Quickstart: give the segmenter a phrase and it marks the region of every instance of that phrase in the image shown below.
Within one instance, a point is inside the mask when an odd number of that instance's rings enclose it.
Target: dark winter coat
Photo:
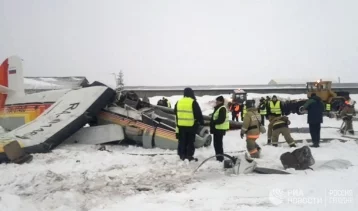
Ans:
[[[316,96],[312,96],[303,106],[304,109],[308,111],[307,119],[307,123],[310,124],[318,124],[323,123],[323,113],[325,109],[324,103],[322,101],[320,97]]]
[[[225,130],[217,130],[215,127],[215,125],[218,125],[224,123],[226,119],[226,108],[222,107],[222,105],[222,104],[214,107],[214,109],[213,113],[211,117],[210,124],[210,133],[213,134],[220,134],[224,135],[226,134]],[[217,120],[213,120],[214,114],[221,106],[222,108],[219,111],[218,119]]]
[[[204,120],[201,109],[195,98],[193,90],[190,88],[186,88],[184,91],[184,97],[189,97],[193,99],[194,99],[193,104],[193,113],[195,121],[194,125],[193,127],[179,126],[178,127],[180,130],[185,131],[189,131],[195,133],[197,132],[199,124],[200,125],[204,125]],[[176,119],[178,119],[177,114],[177,103],[176,103],[174,108],[175,116],[176,114]]]

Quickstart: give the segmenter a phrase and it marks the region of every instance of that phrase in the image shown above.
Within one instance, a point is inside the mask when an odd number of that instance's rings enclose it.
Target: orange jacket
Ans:
[[[237,105],[231,105],[229,109],[231,110],[229,111],[232,111],[239,112],[240,106],[236,104]]]

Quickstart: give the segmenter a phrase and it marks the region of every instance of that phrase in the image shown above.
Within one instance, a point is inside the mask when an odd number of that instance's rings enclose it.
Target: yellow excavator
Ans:
[[[307,90],[307,96],[309,99],[314,92],[325,104],[326,111],[337,111],[342,104],[349,98],[349,92],[342,91],[336,92],[335,92],[331,89],[332,85],[332,81],[322,81],[322,79],[321,79],[314,82],[307,82],[306,86]]]

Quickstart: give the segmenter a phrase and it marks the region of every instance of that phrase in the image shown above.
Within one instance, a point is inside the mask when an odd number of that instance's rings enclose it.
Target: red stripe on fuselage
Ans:
[[[7,59],[1,64],[0,69],[0,85],[5,86],[3,87],[8,87],[8,59]],[[7,96],[7,94],[4,94],[0,93],[0,108],[3,108],[5,104]]]
[[[54,103],[38,103],[34,104],[26,103],[25,104],[7,105],[0,107],[0,112],[25,112],[29,110],[40,109],[41,111],[41,113],[40,114],[52,105]]]

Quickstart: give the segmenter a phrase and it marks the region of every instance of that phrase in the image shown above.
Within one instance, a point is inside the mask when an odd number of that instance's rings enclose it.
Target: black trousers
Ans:
[[[265,124],[265,118],[266,116],[265,115],[261,115],[261,125],[264,126]]]
[[[221,154],[225,153],[224,152],[223,147],[223,134],[214,134],[216,133],[213,134],[214,140],[214,145],[215,153],[216,155]],[[215,158],[219,161],[223,161],[224,159],[224,157],[223,156],[219,156]]]
[[[188,157],[193,157],[193,156],[195,152],[195,148],[194,144],[196,135],[193,131],[184,130],[180,130],[179,128],[178,149],[178,154],[181,159],[190,158]]]
[[[238,118],[237,113],[232,112],[232,121],[238,121]]]
[[[313,144],[315,145],[319,145],[320,137],[321,124],[319,123],[317,124],[309,124],[309,129],[312,141]]]

